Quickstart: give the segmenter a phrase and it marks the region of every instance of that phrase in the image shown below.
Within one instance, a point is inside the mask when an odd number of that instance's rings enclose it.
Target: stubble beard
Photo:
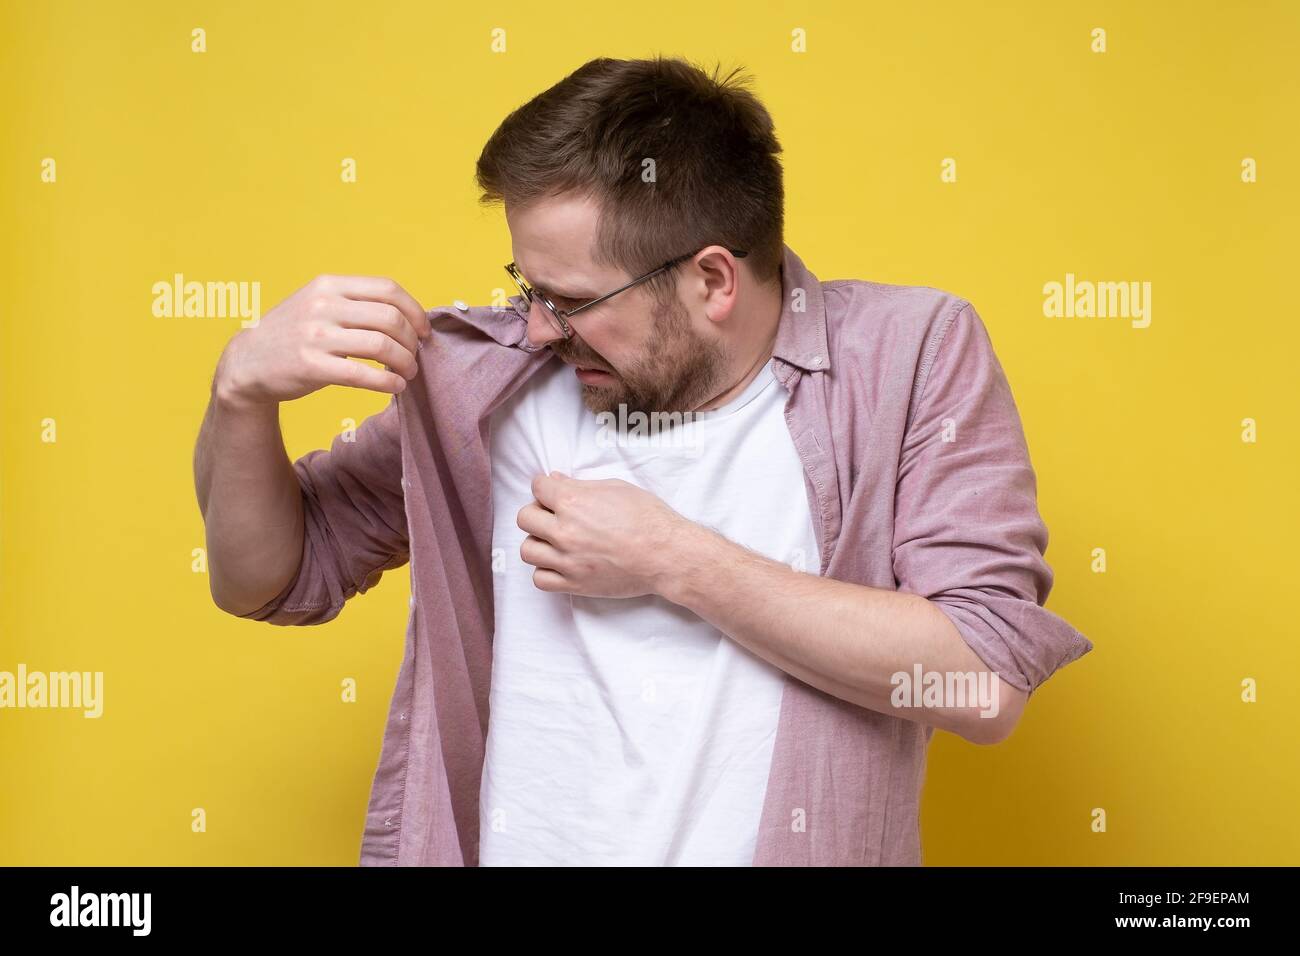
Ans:
[[[613,372],[617,382],[609,385],[581,385],[582,402],[594,414],[608,413],[618,415],[622,405],[626,413],[682,413],[696,409],[721,391],[726,372],[728,355],[722,344],[705,338],[694,331],[685,308],[676,303],[667,310],[656,314],[655,334],[649,353],[625,369]],[[573,364],[581,365],[590,352],[569,348],[572,339],[551,345],[559,357]]]

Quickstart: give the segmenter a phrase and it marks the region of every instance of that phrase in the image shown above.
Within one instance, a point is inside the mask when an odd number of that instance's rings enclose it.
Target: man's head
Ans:
[[[572,308],[612,291],[684,254],[686,260],[572,317],[572,337],[565,339],[535,300],[529,320],[529,337],[572,365],[603,370],[607,375],[582,375],[584,401],[592,411],[684,411],[696,409],[727,390],[752,362],[757,327],[749,315],[779,290],[783,240],[783,190],[778,143],[767,111],[753,95],[733,84],[676,59],[602,60],[592,61],[510,114],[490,139],[478,160],[477,173],[485,204],[503,203],[511,233],[513,258],[527,283],[546,292],[559,308]],[[728,250],[747,252],[742,260]]]

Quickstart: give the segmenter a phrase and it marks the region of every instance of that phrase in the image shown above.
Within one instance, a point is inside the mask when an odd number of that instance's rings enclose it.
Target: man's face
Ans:
[[[687,306],[675,299],[667,309],[657,305],[641,284],[570,318],[573,335],[565,340],[537,300],[529,315],[528,336],[532,345],[548,345],[561,360],[574,367],[586,407],[593,412],[645,412],[682,412],[694,410],[723,390],[729,355],[705,319],[695,319]],[[590,254],[596,225],[597,207],[591,199],[559,198],[539,201],[525,210],[507,209],[515,262],[529,284],[545,291],[560,308],[572,307],[618,288],[636,277],[593,264]]]

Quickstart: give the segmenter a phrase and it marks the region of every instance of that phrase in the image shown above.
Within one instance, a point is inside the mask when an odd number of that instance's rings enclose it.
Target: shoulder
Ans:
[[[891,284],[857,279],[842,279],[822,282],[829,346],[840,368],[862,369],[872,380],[907,387],[924,378],[946,338],[955,327],[968,326],[982,334],[982,321],[969,301],[956,293],[928,286]]]
[[[939,333],[970,305],[968,300],[952,292],[928,286],[890,284],[858,279],[841,279],[822,282],[828,324],[854,340],[867,342],[900,338],[922,340]]]

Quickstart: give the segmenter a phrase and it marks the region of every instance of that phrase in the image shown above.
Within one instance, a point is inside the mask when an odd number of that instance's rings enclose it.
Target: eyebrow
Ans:
[[[552,297],[570,300],[575,300],[592,299],[596,298],[596,294],[587,292],[563,291],[556,290],[545,284],[540,284],[540,288]]]
[[[527,271],[519,267],[526,280],[536,288],[540,289],[553,297],[576,300],[597,298],[598,294],[593,292],[573,290],[565,290],[557,289],[547,282],[533,280]]]

